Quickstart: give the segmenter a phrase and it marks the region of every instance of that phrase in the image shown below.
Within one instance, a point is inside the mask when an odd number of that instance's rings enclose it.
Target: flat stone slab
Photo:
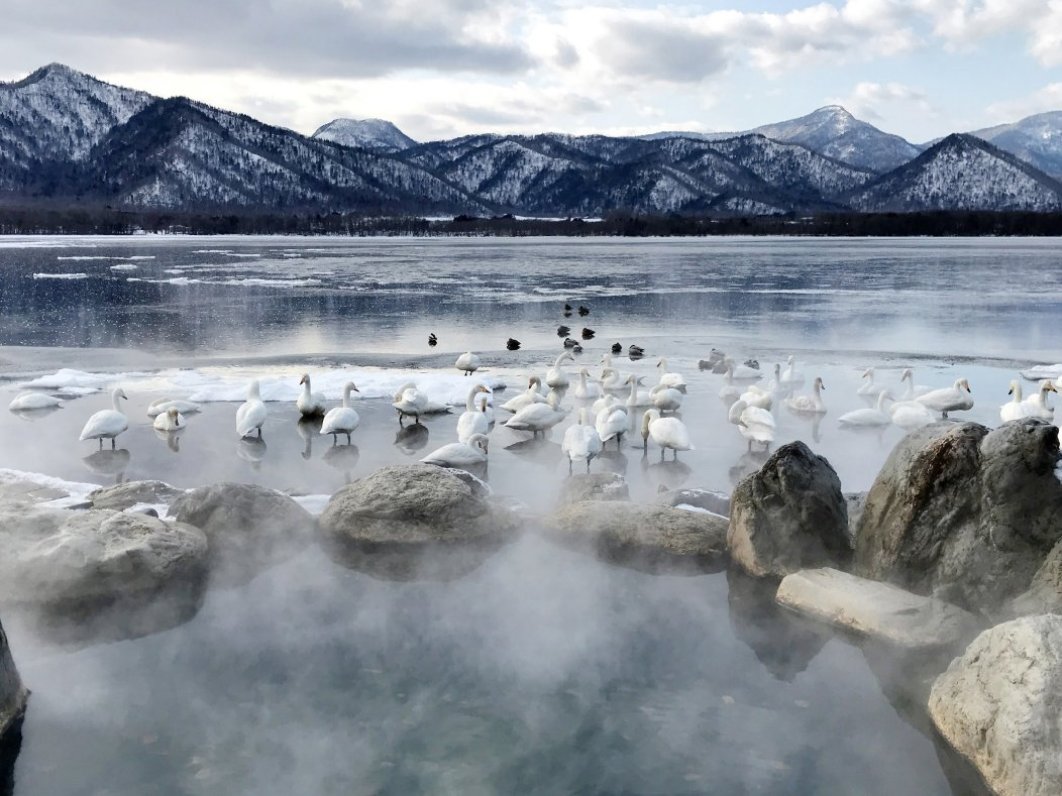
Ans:
[[[979,625],[976,617],[963,609],[933,598],[914,594],[891,584],[869,580],[831,568],[800,570],[787,576],[781,582],[775,599],[778,603],[799,613],[854,633],[910,650],[929,649],[949,646],[976,632]]]

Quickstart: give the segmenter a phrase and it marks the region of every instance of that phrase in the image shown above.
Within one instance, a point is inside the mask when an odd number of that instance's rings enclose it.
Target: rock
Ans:
[[[17,732],[25,710],[28,694],[23,685],[13,660],[2,624],[0,624],[0,745],[4,744],[9,734]]]
[[[1062,536],[1062,525],[1055,520],[1062,507],[1062,486],[1053,474],[1059,451],[1055,428],[1035,419],[1006,423],[993,431],[972,423],[938,423],[911,433],[896,446],[871,489],[856,534],[856,572],[870,578],[894,582],[915,592],[934,595],[976,612],[997,617],[1011,599],[1026,590],[1054,543]]]
[[[1029,589],[1014,600],[1010,612],[1013,616],[1020,616],[1047,613],[1062,614],[1062,540],[1055,545],[1031,580]]]
[[[168,523],[145,515],[102,510],[76,511],[23,506],[17,513],[4,513],[0,522],[0,542],[6,554],[0,558],[0,603],[31,614],[41,630],[60,642],[140,636],[181,623],[195,614],[202,600],[206,579],[207,540],[198,529],[178,523]]]
[[[579,548],[588,548],[607,561],[650,570],[677,568],[688,568],[698,571],[720,569],[725,564],[727,520],[705,512],[692,512],[659,505],[642,505],[611,501],[584,501],[561,507],[545,520],[545,530],[555,540]]]
[[[212,581],[227,586],[242,585],[264,570],[290,557],[311,539],[314,526],[314,518],[289,496],[275,490],[252,484],[222,483],[191,490],[182,494],[169,505],[168,516],[201,529],[208,539]]]
[[[625,479],[621,474],[610,472],[601,473],[577,473],[571,476],[564,482],[558,502],[563,505],[588,500],[629,500],[629,489]]]
[[[101,509],[124,510],[138,504],[167,504],[185,492],[163,482],[155,480],[127,482],[93,491],[88,498],[94,508]]]
[[[830,568],[821,568],[789,574],[782,581],[775,596],[778,603],[797,612],[853,633],[909,650],[921,650],[952,646],[978,630],[978,621],[973,615],[960,608],[929,597],[917,595],[890,584],[868,580]]]
[[[822,566],[845,567],[851,557],[846,506],[838,476],[825,458],[815,455],[801,442],[794,442],[780,447],[764,464],[760,471],[744,479],[735,490],[731,500],[731,517],[727,542],[732,558],[751,575],[781,577],[801,569]]]
[[[867,493],[863,492],[853,492],[849,493],[844,493],[848,517],[848,532],[850,541],[854,549],[854,542],[859,521],[863,513],[866,501]]]
[[[519,518],[511,511],[489,501],[489,490],[482,482],[462,472],[425,464],[388,466],[337,491],[318,520],[327,544],[327,549],[339,563],[389,579],[422,578],[444,580],[459,577],[478,566],[500,546],[512,539],[519,527]]]
[[[663,505],[675,507],[683,505],[701,509],[723,517],[729,517],[730,511],[730,496],[726,493],[702,489],[679,489],[665,491],[659,494],[657,501]]]
[[[1062,616],[1046,615],[1013,620],[986,630],[973,641],[961,657],[956,658],[932,686],[928,710],[937,729],[954,748],[973,762],[991,788],[1002,796],[1056,796],[1062,792]]]

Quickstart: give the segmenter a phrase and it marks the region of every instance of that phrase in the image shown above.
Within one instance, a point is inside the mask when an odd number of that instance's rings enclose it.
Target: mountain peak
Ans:
[[[376,118],[360,119],[338,118],[320,127],[311,137],[320,140],[327,141],[345,146],[391,152],[399,151],[415,146],[417,142],[405,134],[392,122]]]

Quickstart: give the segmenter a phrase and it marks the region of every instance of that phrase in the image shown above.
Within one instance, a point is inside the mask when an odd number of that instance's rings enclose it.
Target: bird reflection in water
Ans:
[[[560,460],[566,459],[559,444],[544,438],[533,437],[532,439],[518,441],[505,447],[504,450],[515,454],[528,461],[550,468],[555,467]]]
[[[57,406],[53,406],[36,409],[11,409],[10,412],[22,420],[29,422],[35,422],[51,415],[61,408]]]
[[[748,476],[759,471],[762,466],[770,456],[769,452],[763,451],[745,452],[729,470],[729,476],[731,483],[735,486]]]
[[[254,469],[258,469],[267,452],[267,444],[263,439],[255,437],[246,437],[240,439],[237,444],[236,451],[238,458],[251,464]]]
[[[359,448],[353,444],[334,445],[326,449],[322,457],[324,462],[344,474],[345,482],[349,484],[352,479],[351,475],[360,458]]]
[[[676,460],[666,460],[652,461],[647,452],[643,452],[641,463],[641,468],[647,482],[659,489],[674,489],[680,487],[688,481],[692,473],[692,468],[684,462]]]
[[[179,453],[181,439],[184,429],[183,427],[177,430],[167,431],[158,429],[154,429],[155,436],[166,443],[168,448],[175,453]]]
[[[627,456],[622,449],[606,449],[596,456],[595,460],[599,462],[602,470],[609,472],[613,472],[621,475],[625,475],[627,471],[629,462]]]
[[[427,446],[430,436],[429,427],[418,423],[400,428],[395,437],[394,445],[407,456],[412,456]]]
[[[83,458],[82,462],[88,470],[99,476],[115,476],[115,484],[123,483],[125,479],[125,474],[131,459],[131,453],[126,449],[117,449],[113,450],[99,450]]]
[[[312,441],[320,435],[323,420],[323,416],[316,415],[300,417],[296,426],[298,433],[304,442],[304,446],[301,455],[304,460],[309,460],[312,456]]]

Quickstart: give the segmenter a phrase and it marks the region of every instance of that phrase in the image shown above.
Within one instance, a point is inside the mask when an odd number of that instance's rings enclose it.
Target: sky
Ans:
[[[1062,109],[1062,0],[752,0],[708,0],[704,2],[463,0],[0,0],[0,80],[17,80],[48,62],[60,62],[108,81],[165,96],[183,95],[308,134],[336,117],[389,119],[417,140],[435,140],[476,132],[637,134],[663,130],[736,131],[803,115],[823,105],[840,104],[865,121],[915,142],[1012,121],[1034,113]]]

